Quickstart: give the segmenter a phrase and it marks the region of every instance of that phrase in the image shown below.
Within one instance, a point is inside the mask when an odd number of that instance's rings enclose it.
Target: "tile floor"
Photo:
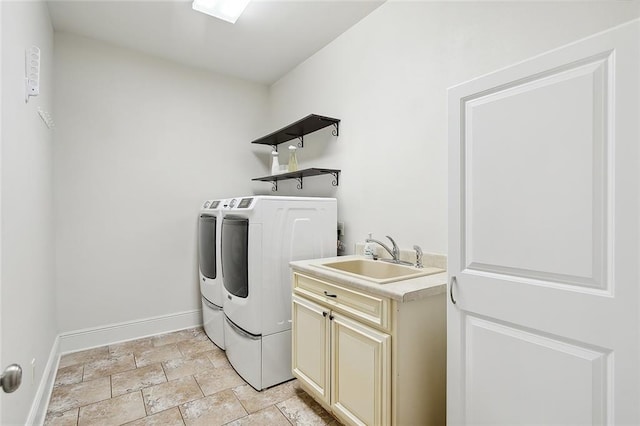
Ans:
[[[235,426],[254,425],[327,425],[336,426],[338,422],[300,388],[295,380],[258,392],[243,381],[229,364],[224,353],[208,339],[202,328],[195,328],[97,348],[65,355],[61,359],[45,422],[45,426],[78,425],[128,425],[132,426],[153,425],[231,425]]]

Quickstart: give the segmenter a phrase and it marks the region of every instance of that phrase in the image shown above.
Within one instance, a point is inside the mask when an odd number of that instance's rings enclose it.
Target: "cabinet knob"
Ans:
[[[322,313],[324,318],[325,317],[328,315],[328,312],[324,311]]]

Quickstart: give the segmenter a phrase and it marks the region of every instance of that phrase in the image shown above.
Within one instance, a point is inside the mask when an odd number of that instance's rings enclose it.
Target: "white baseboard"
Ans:
[[[54,341],[44,372],[29,413],[26,425],[43,425],[45,419],[49,401],[53,388],[61,354],[78,351],[111,344],[194,327],[202,326],[202,315],[201,310],[193,310],[184,312],[98,327],[59,334]]]
[[[44,422],[50,397],[55,380],[59,359],[59,347],[60,339],[58,335],[54,340],[47,363],[43,372],[42,378],[35,395],[26,423],[26,425],[42,425]]]
[[[78,351],[121,342],[193,327],[202,326],[202,313],[201,309],[121,323],[63,333],[60,336],[59,354]]]

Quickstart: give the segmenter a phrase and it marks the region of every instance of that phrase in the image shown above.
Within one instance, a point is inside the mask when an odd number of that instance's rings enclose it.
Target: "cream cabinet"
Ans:
[[[293,373],[308,386],[311,393],[325,406],[329,406],[337,417],[355,424],[388,424],[390,414],[388,408],[390,400],[390,335],[378,331],[301,297],[293,295]]]
[[[307,385],[307,390],[312,392],[314,397],[325,405],[330,404],[329,394],[330,370],[330,339],[329,310],[298,296],[294,295],[292,299],[293,303],[292,312],[292,337],[293,341],[292,364],[293,374]]]
[[[356,290],[339,281],[323,279],[295,272],[293,278],[292,339],[292,369],[302,388],[306,391],[342,422],[349,425],[366,425],[445,424],[445,373],[446,367],[445,310],[444,293],[414,301],[402,303],[390,298]]]

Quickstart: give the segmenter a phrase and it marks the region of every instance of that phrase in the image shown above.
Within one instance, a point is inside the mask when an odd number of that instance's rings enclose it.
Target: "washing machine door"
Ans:
[[[217,274],[216,261],[216,226],[217,220],[216,216],[211,215],[201,214],[199,220],[198,250],[199,256],[199,268],[203,276],[209,279],[215,279]]]
[[[248,239],[249,219],[235,216],[225,216],[222,223],[221,240],[221,253],[223,284],[228,292],[233,295],[240,298],[248,298]]]

